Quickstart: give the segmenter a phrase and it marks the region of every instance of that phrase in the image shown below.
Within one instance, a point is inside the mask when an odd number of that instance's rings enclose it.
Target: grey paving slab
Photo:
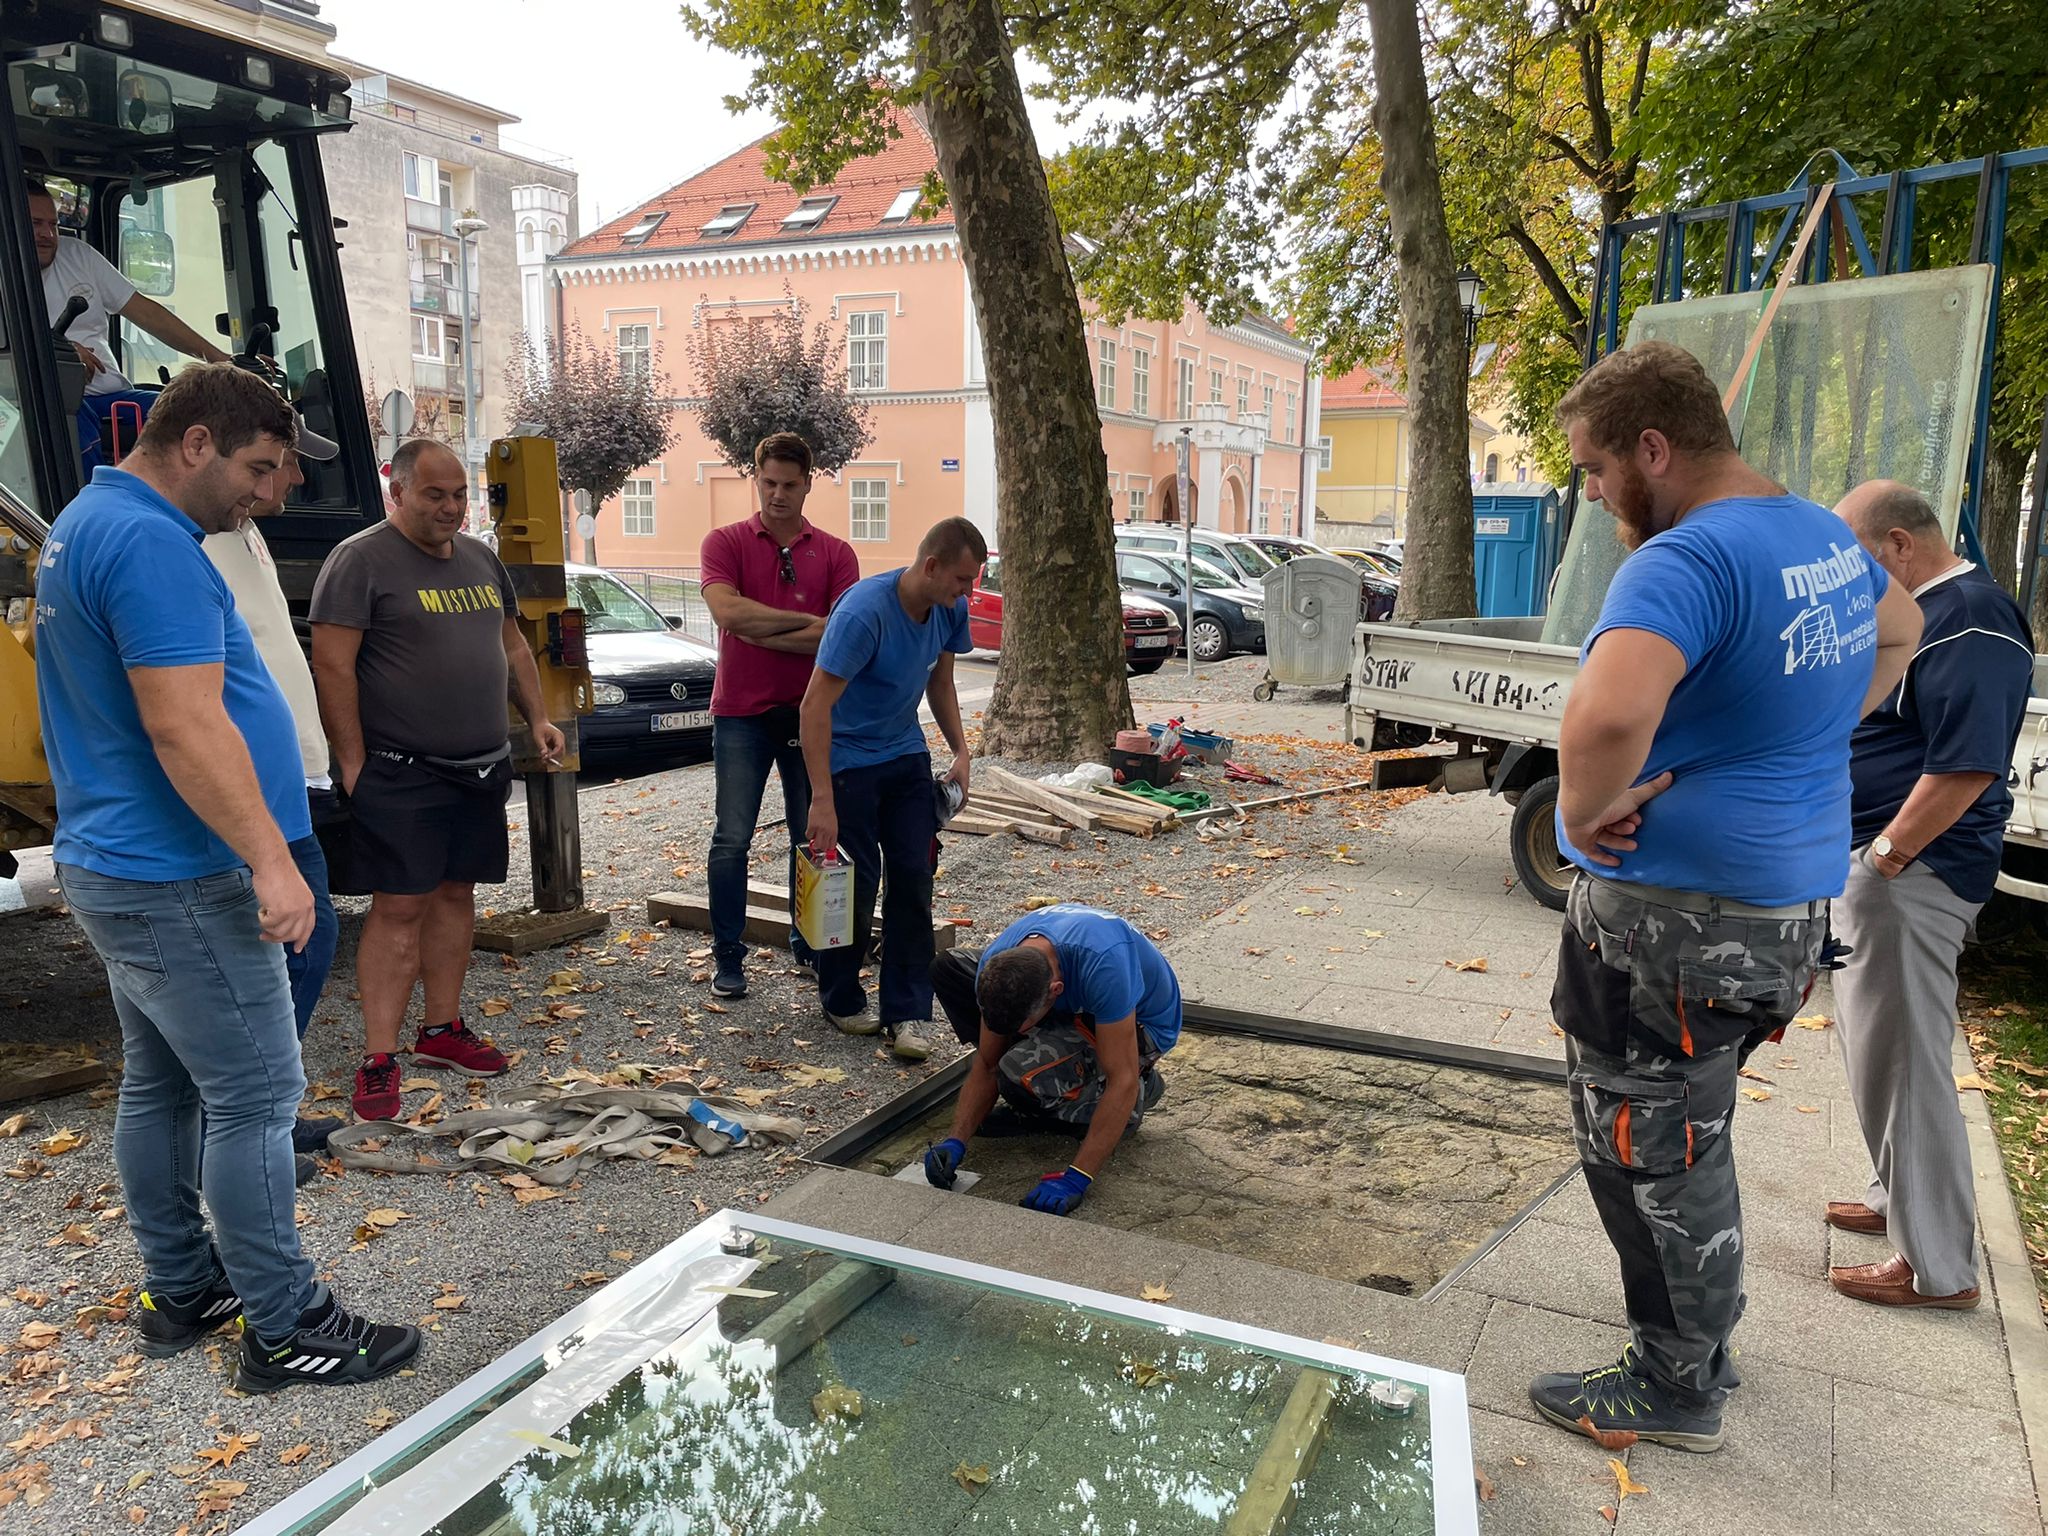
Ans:
[[[1494,1497],[1480,1504],[1480,1529],[1488,1536],[1612,1536],[1614,1529],[1598,1511],[1611,1500],[1615,1483],[1607,1465],[1607,1454],[1587,1440],[1560,1432],[1552,1427],[1477,1409],[1472,1414],[1475,1462],[1493,1488]]]
[[[1135,1296],[1146,1283],[1172,1283],[1195,1249],[1164,1240],[1068,1220],[965,1196],[948,1198],[910,1229],[901,1241],[920,1250],[1034,1274],[1048,1274],[1052,1253],[1057,1253],[1056,1279],[1122,1295]]]
[[[1521,1226],[1460,1279],[1456,1289],[1527,1304],[1554,1312],[1622,1327],[1627,1323],[1617,1259],[1602,1231],[1560,1224],[1538,1218]]]
[[[1419,989],[1406,991],[1333,982],[1313,995],[1302,1007],[1299,1018],[1399,1033],[1414,1038],[1514,1050],[1554,1059],[1561,1056],[1560,1042],[1551,1030],[1547,1017],[1511,1008],[1506,1020],[1501,1019],[1502,1007],[1435,997]]]
[[[1830,1374],[1841,1380],[1894,1390],[1910,1384],[1915,1395],[2015,1415],[2014,1401],[2002,1331],[1995,1309],[1986,1307],[1968,1313],[1880,1308],[1839,1295],[1825,1281],[1771,1271],[1746,1276],[1749,1305],[1733,1339],[1738,1352]]]
[[[883,1242],[899,1242],[919,1222],[957,1199],[952,1194],[919,1184],[900,1183],[853,1170],[830,1168],[817,1170],[761,1208],[763,1214],[848,1235]]]
[[[1322,1340],[1337,1339],[1366,1351],[1451,1371],[1462,1371],[1477,1341],[1488,1306],[1484,1298],[1455,1291],[1431,1303],[1317,1277],[1200,1253],[1192,1255],[1173,1281],[1174,1307]]]
[[[2038,1536],[2041,1530],[2023,1436],[2010,1414],[1985,1412],[1876,1387],[1841,1382],[1836,1385],[1834,1407],[1834,1487],[1837,1498],[1857,1512],[1859,1530],[1970,1532],[1977,1536]]]
[[[1761,1536],[1827,1531],[1854,1507],[1830,1485],[1834,1384],[1829,1377],[1765,1361],[1745,1365],[1743,1386],[1730,1399],[1724,1418],[1725,1439],[1720,1451],[1705,1455],[1640,1443],[1626,1455],[1631,1478],[1650,1491],[1624,1500],[1618,1530],[1630,1536],[1695,1536],[1703,1529],[1702,1511],[1711,1510],[1711,1529]]]
[[[1472,1359],[1466,1370],[1468,1394],[1474,1407],[1535,1424],[1547,1424],[1528,1401],[1528,1387],[1534,1377],[1545,1372],[1589,1369],[1617,1361],[1628,1338],[1626,1329],[1497,1299],[1490,1306]]]
[[[1458,971],[1449,966],[1441,966],[1428,978],[1425,989],[1430,996],[1480,1003],[1497,1008],[1508,1007],[1543,1013],[1549,1010],[1553,979],[1550,966],[1512,970],[1489,960],[1489,970],[1485,973]]]

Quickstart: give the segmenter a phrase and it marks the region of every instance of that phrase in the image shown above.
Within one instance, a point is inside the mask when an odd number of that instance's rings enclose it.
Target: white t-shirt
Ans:
[[[329,747],[319,717],[315,686],[305,654],[300,647],[267,544],[253,522],[239,529],[206,536],[202,548],[223,576],[251,633],[256,649],[284,695],[295,721],[308,787],[331,787]]]
[[[86,395],[97,395],[133,388],[119,370],[109,342],[110,315],[118,313],[138,291],[115,266],[90,245],[73,237],[59,237],[55,259],[41,272],[50,319],[53,325],[74,293],[87,299],[87,308],[69,325],[67,339],[84,345],[104,363],[104,370],[87,381]]]

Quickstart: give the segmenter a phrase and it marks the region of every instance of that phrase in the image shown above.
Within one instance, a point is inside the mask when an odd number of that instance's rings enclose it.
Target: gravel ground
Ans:
[[[361,1390],[291,1390],[266,1401],[231,1394],[232,1345],[223,1335],[171,1362],[142,1361],[120,1316],[139,1271],[111,1159],[112,1089],[34,1104],[0,1149],[0,1405],[8,1454],[0,1463],[0,1518],[25,1531],[223,1531],[248,1519],[531,1333],[712,1210],[761,1202],[805,1172],[795,1151],[739,1151],[682,1166],[606,1165],[558,1197],[522,1205],[497,1177],[344,1174],[336,1163],[300,1195],[301,1230],[319,1271],[348,1306],[383,1318],[421,1320],[429,1338],[417,1370]],[[634,1061],[776,1092],[774,1104],[821,1139],[943,1065],[953,1050],[941,1023],[932,1062],[912,1070],[823,1023],[812,990],[777,952],[758,951],[750,964],[750,996],[717,1009],[690,956],[704,937],[648,927],[641,901],[654,890],[701,889],[713,798],[709,764],[587,790],[582,796],[587,897],[615,919],[604,939],[516,962],[479,954],[470,971],[468,1014],[519,1055],[510,1082],[523,1086],[575,1066],[600,1074]],[[1126,914],[1162,941],[1241,901],[1295,857],[1368,856],[1371,836],[1407,793],[1332,797],[1259,813],[1249,826],[1211,824],[1211,840],[1186,829],[1154,840],[1079,834],[1068,851],[997,838],[947,838],[935,907],[984,942],[1041,894],[1092,902]],[[25,913],[10,919],[0,961],[0,1037],[112,1042],[103,976],[68,918]],[[343,900],[342,954],[305,1050],[314,1110],[343,1110],[361,1035],[352,971],[363,903]],[[1240,755],[1298,789],[1363,777],[1367,758],[1349,749],[1239,731]],[[1256,657],[1205,668],[1192,687],[1177,669],[1133,682],[1141,718],[1168,700],[1244,701],[1264,667]],[[408,1115],[486,1101],[492,1087],[421,1068],[409,1074]],[[840,1068],[844,1080],[798,1087],[772,1062]],[[581,993],[566,1001],[539,996],[554,971],[580,970]],[[404,1213],[372,1242],[355,1240],[371,1209]],[[776,834],[763,832],[755,860],[771,879],[781,868]],[[514,908],[528,895],[523,873],[485,901]],[[228,1436],[261,1440],[222,1466]],[[1282,791],[1234,784],[1236,800]]]

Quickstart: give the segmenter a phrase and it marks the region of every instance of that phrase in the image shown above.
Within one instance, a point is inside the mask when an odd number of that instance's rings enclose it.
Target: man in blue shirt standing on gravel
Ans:
[[[305,1085],[283,946],[303,947],[314,928],[314,901],[290,850],[311,828],[300,750],[292,713],[201,542],[275,496],[299,430],[293,409],[264,380],[229,363],[190,367],[161,392],[123,469],[103,468],[56,520],[39,562],[35,623],[41,724],[59,815],[53,855],[64,898],[106,967],[125,1054],[114,1143],[128,1221],[146,1269],[136,1318],[146,1354],[175,1355],[239,1315],[245,1320],[236,1386],[256,1393],[303,1381],[336,1386],[376,1380],[403,1367],[419,1352],[419,1331],[350,1315],[314,1276],[295,1229],[292,1130]]]
[[[1546,1419],[1596,1438],[1610,1431],[1698,1452],[1720,1447],[1724,1401],[1739,1381],[1728,1342],[1742,1311],[1742,1228],[1730,1133],[1739,1069],[1749,1052],[1788,1023],[1811,987],[1825,938],[1827,901],[1844,889],[1850,834],[1849,738],[1859,719],[1897,683],[1921,626],[1918,608],[1867,557],[1839,518],[1757,473],[1739,457],[1715,386],[1695,357],[1668,343],[1644,342],[1613,353],[1588,372],[1557,408],[1589,497],[1607,505],[1628,548],[1585,647],[1561,727],[1559,846],[1580,869],[1570,896],[1551,1007],[1564,1034],[1574,1129],[1590,1195],[1619,1257],[1632,1339],[1617,1364],[1537,1377],[1529,1395]]]
[[[957,949],[939,957],[931,969],[934,988],[960,1041],[977,1051],[959,1097],[951,1136],[926,1151],[927,1181],[951,1189],[970,1141],[1001,1099],[1027,1119],[1083,1131],[1081,1146],[1065,1171],[1046,1175],[1021,1203],[1030,1208],[1061,1216],[1078,1207],[1112,1153],[1165,1091],[1156,1062],[1176,1044],[1182,1025],[1182,999],[1176,976],[1153,942],[1121,917],[1083,904],[1059,904],[1030,913],[1009,925],[981,954]]]
[[[2021,609],[1988,573],[1956,555],[1933,508],[1911,487],[1883,480],[1857,487],[1836,508],[1866,551],[1920,606],[1926,625],[1904,679],[1869,716],[1853,738],[1853,856],[1844,894],[1834,907],[1834,930],[1850,950],[1834,984],[1838,1042],[1875,1176],[1863,1201],[1829,1201],[1825,1219],[1836,1228],[1891,1237],[1897,1252],[1881,1263],[1834,1267],[1830,1282],[1844,1294],[1876,1305],[1968,1309],[1979,1304],[1973,1168],[1952,1069],[1959,955],[1997,881],[2012,802],[2007,780],[2032,685],[2033,642]]]
[[[930,1052],[916,1026],[931,1022],[931,903],[940,813],[930,754],[918,716],[924,700],[955,756],[944,778],[967,793],[971,765],[954,680],[954,656],[971,650],[966,599],[987,557],[986,541],[970,520],[952,516],[926,532],[912,566],[866,578],[843,593],[827,622],[800,710],[800,737],[812,792],[807,843],[814,856],[841,848],[854,866],[852,943],[816,953],[822,1008],[839,1031],[854,1035],[886,1034],[899,1059],[923,1060]],[[871,1010],[858,973],[867,955],[877,891],[884,893],[878,1015]]]

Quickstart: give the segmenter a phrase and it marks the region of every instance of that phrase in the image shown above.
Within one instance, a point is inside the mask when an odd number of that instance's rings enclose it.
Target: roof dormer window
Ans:
[[[837,201],[837,194],[805,197],[797,207],[781,221],[781,229],[792,232],[807,232],[815,229],[822,223]]]
[[[713,219],[701,226],[699,238],[714,239],[729,237],[742,227],[758,205],[752,202],[724,205]]]
[[[897,194],[880,221],[884,223],[895,223],[907,220],[918,203],[921,189],[917,186],[904,189]]]
[[[668,216],[666,210],[643,216],[627,231],[621,237],[622,244],[636,246],[644,244],[662,224]]]

